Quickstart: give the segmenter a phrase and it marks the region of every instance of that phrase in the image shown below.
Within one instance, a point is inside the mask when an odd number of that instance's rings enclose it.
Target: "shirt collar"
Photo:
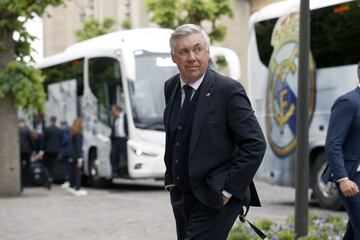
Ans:
[[[205,74],[205,72],[199,79],[194,82],[190,84],[187,85],[191,86],[194,90],[195,88],[195,92],[198,89],[202,82],[204,78]],[[181,75],[180,77],[180,80],[181,88],[185,85],[187,84],[181,79]]]

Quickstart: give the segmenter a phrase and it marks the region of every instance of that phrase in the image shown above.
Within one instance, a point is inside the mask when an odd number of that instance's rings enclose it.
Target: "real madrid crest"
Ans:
[[[269,64],[269,71],[267,83],[266,104],[266,125],[267,137],[271,147],[277,156],[284,157],[293,152],[296,146],[296,118],[297,100],[298,78],[299,39],[299,13],[295,12],[286,16],[279,18],[275,26],[272,34],[271,43],[274,49]],[[314,61],[310,52],[309,69],[309,89],[310,93],[309,104],[309,120],[311,121],[315,105],[315,94],[316,90],[315,81]]]

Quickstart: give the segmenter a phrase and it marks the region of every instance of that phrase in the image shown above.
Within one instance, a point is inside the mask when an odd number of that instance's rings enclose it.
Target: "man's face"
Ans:
[[[112,115],[116,118],[119,116],[120,112],[114,107],[112,107]]]
[[[205,72],[208,66],[208,62],[210,57],[209,51],[206,47],[204,38],[200,33],[197,33],[186,36],[177,38],[175,44],[173,51],[171,53],[173,62],[176,64],[180,72],[182,80],[187,83],[192,83],[199,79]]]

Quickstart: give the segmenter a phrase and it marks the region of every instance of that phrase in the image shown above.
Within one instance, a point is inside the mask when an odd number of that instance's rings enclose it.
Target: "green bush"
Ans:
[[[346,229],[346,221],[340,217],[336,216],[331,216],[319,217],[315,215],[311,214],[309,217],[309,234],[305,237],[299,238],[299,240],[341,240],[344,233]],[[291,240],[295,239],[294,222],[294,218],[290,217],[283,225],[279,224],[267,219],[256,222],[255,225],[263,231],[268,237],[268,239],[275,240]],[[238,222],[231,231],[229,235],[228,240],[252,240],[257,239],[257,236],[247,224]]]

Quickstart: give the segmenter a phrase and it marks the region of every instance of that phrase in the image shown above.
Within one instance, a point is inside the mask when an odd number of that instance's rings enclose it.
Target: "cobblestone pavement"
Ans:
[[[126,184],[119,184],[107,189],[87,189],[90,195],[84,196],[74,196],[55,185],[51,191],[41,188],[27,188],[19,198],[0,198],[0,240],[112,240],[175,240],[175,224],[170,206],[168,193],[164,192],[159,182],[155,185],[142,186]],[[255,220],[266,218],[281,222],[294,213],[294,189],[279,187],[257,182],[257,186],[263,204],[263,208],[251,208],[248,219]],[[310,210],[320,215],[329,214],[335,214],[346,217],[346,212],[333,212],[320,209],[314,203]]]

